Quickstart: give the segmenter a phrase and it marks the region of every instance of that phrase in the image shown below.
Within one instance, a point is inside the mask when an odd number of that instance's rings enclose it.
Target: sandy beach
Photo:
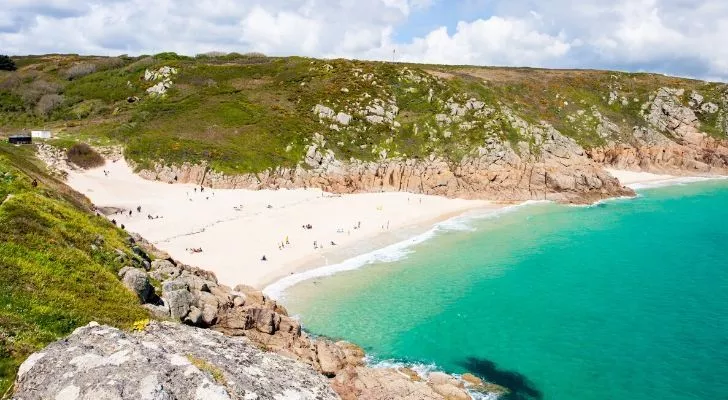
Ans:
[[[138,233],[175,258],[185,263],[213,271],[222,283],[233,286],[242,283],[260,288],[292,274],[329,264],[333,260],[341,261],[342,257],[352,257],[402,240],[402,232],[413,234],[429,229],[433,224],[474,209],[495,211],[509,205],[485,201],[455,199],[398,192],[337,195],[314,189],[281,190],[205,189],[189,184],[168,184],[141,179],[122,159],[99,168],[85,171],[69,171],[68,184],[87,196],[98,208],[115,208],[124,211],[108,216],[129,231]],[[675,176],[609,169],[610,173],[627,186],[670,182]]]
[[[506,206],[485,201],[453,199],[405,193],[375,193],[336,195],[314,189],[280,190],[205,189],[189,184],[168,184],[145,180],[135,174],[123,159],[93,170],[69,172],[68,184],[88,197],[98,208],[111,207],[123,209],[123,213],[108,215],[128,231],[138,233],[175,258],[185,263],[213,271],[221,283],[233,286],[242,283],[260,288],[281,278],[305,269],[326,264],[328,254],[344,254],[349,247],[361,247],[361,243],[369,241],[386,246],[386,237],[396,238],[392,233],[401,230],[412,230],[418,226],[426,229],[434,223],[476,208],[497,209]],[[202,249],[195,253],[189,249]]]

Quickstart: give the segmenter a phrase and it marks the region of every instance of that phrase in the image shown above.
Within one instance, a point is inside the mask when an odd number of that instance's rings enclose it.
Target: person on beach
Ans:
[[[138,212],[141,212],[141,206],[138,206],[137,209]]]
[[[261,259],[261,261],[267,261],[267,259],[265,255],[263,255]]]
[[[125,230],[125,225],[123,224],[121,224],[120,227],[122,230]]]
[[[285,240],[285,244],[287,245],[291,244],[289,242],[288,236],[286,236]]]
[[[115,219],[112,219],[111,221],[116,227],[117,223]]]
[[[131,218],[132,214],[132,210],[129,210],[129,215]]]

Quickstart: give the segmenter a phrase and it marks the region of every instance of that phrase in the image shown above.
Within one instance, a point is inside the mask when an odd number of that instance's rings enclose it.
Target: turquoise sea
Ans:
[[[428,365],[453,373],[468,371],[513,390],[510,399],[605,400],[621,399],[644,400],[728,399],[728,181],[713,181],[639,191],[639,198],[611,200],[591,207],[573,207],[551,204],[529,205],[495,217],[457,221],[444,225],[433,237],[407,249],[393,248],[390,262],[374,262],[362,268],[304,282],[287,290],[284,302],[311,333],[349,340],[362,346],[377,361],[398,361]]]

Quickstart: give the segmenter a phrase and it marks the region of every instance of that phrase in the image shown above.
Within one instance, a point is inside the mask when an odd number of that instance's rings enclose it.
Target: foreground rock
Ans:
[[[230,399],[298,399],[323,400],[339,398],[325,378],[306,365],[274,354],[263,352],[248,339],[228,337],[220,333],[167,322],[152,322],[141,332],[129,333],[93,323],[78,329],[66,339],[50,345],[41,352],[33,354],[20,368],[13,398],[19,400],[48,399],[103,399],[107,400],[136,399],[152,400],[173,399],[225,400]]]

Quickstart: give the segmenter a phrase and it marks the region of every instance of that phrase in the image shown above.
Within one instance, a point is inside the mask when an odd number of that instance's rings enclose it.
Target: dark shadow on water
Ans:
[[[509,394],[499,398],[505,400],[538,400],[543,399],[543,394],[527,377],[520,373],[512,371],[502,370],[494,362],[482,358],[470,357],[458,363],[458,364],[475,375],[486,381],[502,386],[510,390]]]

